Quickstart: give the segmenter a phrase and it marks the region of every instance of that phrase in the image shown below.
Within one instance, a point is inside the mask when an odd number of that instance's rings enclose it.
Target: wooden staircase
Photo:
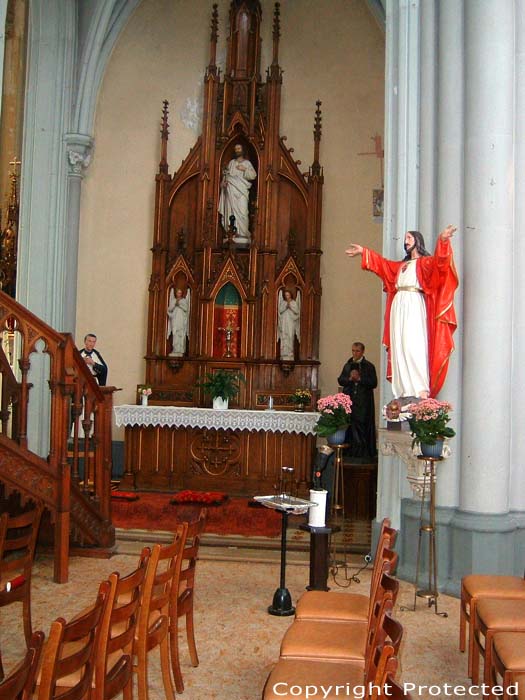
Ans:
[[[77,349],[70,334],[58,333],[6,294],[0,291],[0,327],[10,339],[11,363],[0,343],[0,481],[6,495],[18,493],[23,504],[30,500],[41,500],[50,512],[54,535],[54,580],[60,583],[68,581],[68,562],[70,545],[108,549],[114,545],[115,534],[111,519],[111,432],[113,387],[99,387]],[[28,420],[31,402],[39,398],[31,395],[32,384],[28,380],[33,354],[42,352],[49,355],[47,376],[41,378],[41,384],[49,388],[49,450],[46,458],[42,458],[28,448]],[[46,363],[39,363],[42,372]]]

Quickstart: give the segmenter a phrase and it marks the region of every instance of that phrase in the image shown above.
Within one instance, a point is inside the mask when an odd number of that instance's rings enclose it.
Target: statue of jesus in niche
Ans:
[[[242,145],[239,143],[234,146],[234,157],[223,171],[219,203],[219,212],[221,216],[223,229],[228,231],[228,224],[232,215],[235,217],[235,224],[237,231],[233,241],[246,246],[250,242],[249,219],[249,194],[251,186],[257,175],[253,166],[249,160],[244,158],[244,150]]]

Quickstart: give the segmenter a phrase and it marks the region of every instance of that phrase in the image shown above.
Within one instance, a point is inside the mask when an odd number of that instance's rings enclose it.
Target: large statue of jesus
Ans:
[[[410,397],[428,398],[436,396],[444,383],[448,368],[449,357],[454,347],[452,336],[457,324],[453,303],[454,292],[458,285],[450,241],[456,229],[450,225],[440,233],[434,256],[430,255],[425,249],[423,236],[418,231],[410,231],[405,234],[404,246],[407,256],[401,261],[387,260],[374,251],[352,243],[346,252],[351,257],[362,254],[362,268],[373,272],[381,278],[387,295],[383,339],[388,352],[387,378],[391,381],[395,398]]]
[[[249,243],[250,239],[249,222],[249,193],[252,182],[257,176],[256,172],[250,161],[244,158],[244,153],[242,144],[235,144],[234,149],[235,158],[230,161],[228,167],[224,169],[219,202],[219,212],[222,218],[222,226],[227,232],[231,215],[235,216],[235,223],[237,230],[234,240],[238,243]]]

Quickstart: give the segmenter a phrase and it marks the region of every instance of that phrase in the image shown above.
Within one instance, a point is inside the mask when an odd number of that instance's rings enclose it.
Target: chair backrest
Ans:
[[[379,585],[383,573],[387,573],[393,576],[397,568],[398,555],[395,551],[389,548],[385,545],[382,550],[377,556],[372,575],[370,590],[368,616],[369,624],[372,615],[374,602],[376,598]]]
[[[380,621],[380,627],[382,631],[383,642],[374,650],[367,668],[365,676],[365,685],[371,689],[370,700],[374,700],[385,697],[381,690],[385,685],[388,678],[394,678],[397,672],[398,664],[398,656],[403,634],[403,629],[400,623],[390,616],[388,612],[384,611]]]
[[[188,524],[186,542],[183,551],[183,555],[182,568],[180,574],[180,596],[187,598],[192,597],[194,587],[196,566],[201,536],[204,531],[206,523],[206,509],[201,509],[198,520]]]
[[[43,510],[43,504],[37,503],[34,509],[17,516],[7,517],[7,521],[0,522],[0,535],[4,534],[0,541],[0,573],[4,579],[14,572],[18,573],[29,579],[34,558],[39,526]],[[4,558],[7,553],[9,559]]]
[[[59,618],[52,623],[47,643],[43,655],[38,696],[38,700],[54,700],[64,696],[64,688],[67,688],[67,700],[84,700],[90,696],[93,678],[95,654],[99,636],[100,622],[105,612],[109,590],[109,583],[105,581],[101,583],[95,604],[89,611],[67,623],[63,618]]]
[[[159,641],[168,630],[170,615],[177,615],[177,608],[179,585],[184,548],[189,524],[183,523],[177,527],[173,542],[169,545],[163,547],[158,544],[153,546],[148,562],[142,593],[137,635],[140,643],[144,643],[147,637],[150,626],[150,617],[153,613],[158,617],[155,621],[155,636]],[[163,630],[159,632],[162,625]]]
[[[381,579],[373,606],[372,614],[368,625],[367,640],[365,656],[365,669],[367,668],[377,647],[383,644],[385,639],[385,631],[383,621],[387,613],[391,613],[396,602],[399,591],[399,581],[386,573],[383,573]]]
[[[142,587],[145,578],[149,549],[140,556],[138,568],[122,578],[117,572],[111,574],[108,581],[109,587],[107,603],[100,625],[100,631],[95,658],[95,680],[91,700],[108,700],[118,695],[131,680],[133,671],[132,663],[133,645],[139,613]],[[111,658],[112,666],[108,668],[108,658]],[[121,654],[116,656],[117,651]]]
[[[29,700],[33,697],[33,693],[36,673],[40,659],[45,636],[43,632],[38,631],[32,635],[26,655],[23,660],[0,685],[0,700]]]

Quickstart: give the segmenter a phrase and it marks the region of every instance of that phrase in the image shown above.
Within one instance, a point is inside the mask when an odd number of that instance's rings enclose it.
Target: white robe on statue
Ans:
[[[227,186],[221,186],[219,205],[219,213],[221,214],[223,228],[227,231],[230,224],[229,217],[234,214],[237,231],[236,239],[250,240],[249,221],[249,193],[252,182],[256,177],[256,172],[250,161],[245,159],[241,160],[232,159],[229,163],[223,178]],[[244,167],[244,171],[238,169],[238,165]]]
[[[401,266],[396,283],[397,291],[393,299],[390,316],[392,383],[393,392],[395,397],[419,396],[423,392],[429,392],[428,337],[426,308],[424,293],[415,289],[421,289],[417,276],[416,260],[410,260]]]

